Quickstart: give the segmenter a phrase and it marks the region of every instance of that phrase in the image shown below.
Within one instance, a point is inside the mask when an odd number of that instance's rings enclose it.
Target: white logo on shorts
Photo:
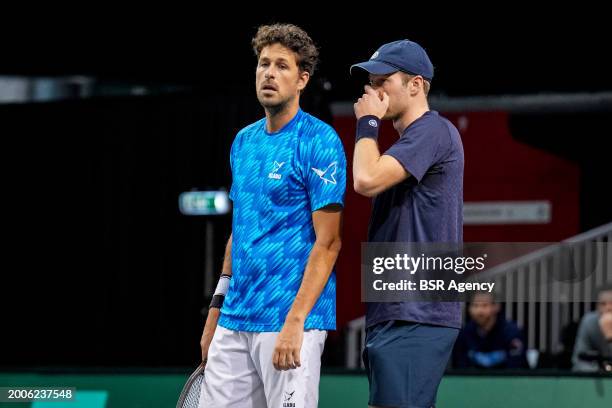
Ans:
[[[295,407],[296,405],[295,403],[291,402],[289,402],[292,398],[295,392],[295,389],[294,391],[290,393],[285,391],[284,394],[284,398],[283,407]]]

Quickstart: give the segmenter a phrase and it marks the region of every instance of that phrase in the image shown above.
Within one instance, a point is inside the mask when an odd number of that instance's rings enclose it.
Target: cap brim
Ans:
[[[366,71],[371,74],[380,75],[385,75],[393,73],[398,71],[397,68],[383,62],[370,60],[368,61],[352,65],[350,69],[350,73],[352,74],[355,67],[360,68]]]

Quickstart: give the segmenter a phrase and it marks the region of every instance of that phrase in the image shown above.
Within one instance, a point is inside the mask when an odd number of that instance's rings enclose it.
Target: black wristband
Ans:
[[[223,295],[217,294],[213,296],[211,302],[209,306],[209,310],[211,308],[216,308],[221,309],[222,306],[224,302],[225,296]]]
[[[373,115],[367,115],[362,117],[357,121],[356,130],[356,142],[363,138],[371,138],[377,141],[380,124],[380,119]]]

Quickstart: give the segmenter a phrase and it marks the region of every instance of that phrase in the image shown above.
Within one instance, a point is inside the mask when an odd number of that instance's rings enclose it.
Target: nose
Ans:
[[[368,84],[377,94],[380,99],[382,100],[383,98],[383,90],[381,85],[380,84],[371,82],[372,83]]]
[[[265,71],[264,75],[265,79],[271,79],[275,78],[275,73],[276,71],[272,64],[265,70]]]

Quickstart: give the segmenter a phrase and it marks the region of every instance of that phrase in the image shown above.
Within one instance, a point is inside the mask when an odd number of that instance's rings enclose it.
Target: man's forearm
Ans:
[[[380,152],[376,140],[369,138],[363,138],[356,143],[354,152],[353,163],[353,175],[356,192],[364,188],[368,185],[372,184],[372,180],[375,176],[376,164],[380,158]]]
[[[230,236],[226,245],[222,269],[222,274],[227,275],[232,275],[232,261],[231,257],[232,249],[232,242],[233,234],[230,234]]]
[[[302,282],[292,306],[288,314],[286,321],[298,323],[303,323],[314,306],[325,286],[328,280],[339,253],[341,245],[340,239],[336,239],[329,242],[324,242],[316,241],[311,251],[307,264]]]
[[[232,263],[231,259],[232,239],[232,235],[230,235],[226,247],[221,276],[213,293],[209,309],[217,309],[217,311],[222,307],[224,300],[229,288],[229,284],[232,274]]]
[[[202,354],[202,359],[205,364],[207,360],[208,351],[214,335],[220,315],[220,307],[222,306],[223,300],[225,295],[214,295],[208,310],[208,313],[200,343]],[[232,273],[231,253],[232,243],[232,236],[231,234],[226,246],[224,261],[223,262],[222,275],[231,275]]]
[[[376,140],[369,138],[362,138],[356,143],[355,148],[353,164],[354,188],[356,192],[367,197],[373,197],[401,182],[411,175],[408,172],[400,162],[394,157],[387,155],[381,155]]]

